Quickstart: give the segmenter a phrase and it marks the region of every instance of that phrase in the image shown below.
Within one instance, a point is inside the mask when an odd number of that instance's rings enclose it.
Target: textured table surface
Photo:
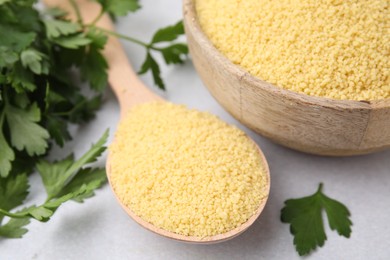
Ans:
[[[48,223],[33,221],[28,227],[30,231],[22,239],[10,240],[0,240],[0,259],[246,259],[298,259],[289,230],[289,226],[280,222],[280,211],[286,198],[306,196],[313,193],[320,182],[324,183],[324,193],[345,203],[352,213],[353,229],[351,239],[346,239],[327,229],[328,239],[324,247],[313,253],[308,259],[390,259],[390,151],[370,155],[347,158],[331,158],[312,156],[281,147],[256,134],[239,124],[212,98],[197,75],[191,61],[179,67],[162,67],[162,74],[168,86],[168,91],[163,95],[170,101],[216,114],[226,121],[237,125],[249,134],[262,148],[269,162],[271,173],[271,193],[263,213],[251,228],[242,235],[225,243],[205,246],[180,243],[163,238],[143,229],[128,217],[116,202],[111,191],[107,185],[97,192],[96,196],[81,204],[70,202],[62,206]],[[142,0],[143,9],[135,14],[119,20],[117,27],[118,31],[147,40],[157,28],[173,23],[181,18],[181,2],[177,0]],[[104,103],[95,120],[89,124],[71,128],[76,137],[63,151],[55,152],[54,156],[62,157],[72,151],[79,155],[88,149],[91,143],[97,140],[106,128],[111,128],[111,139],[119,118],[118,105],[112,93],[107,91]],[[38,175],[31,179],[31,195],[28,199],[28,204],[44,200],[43,188]],[[124,45],[134,67],[139,68],[145,54],[143,49],[126,42]],[[141,78],[149,86],[153,85],[150,74]],[[105,158],[101,158],[98,164],[103,166]]]

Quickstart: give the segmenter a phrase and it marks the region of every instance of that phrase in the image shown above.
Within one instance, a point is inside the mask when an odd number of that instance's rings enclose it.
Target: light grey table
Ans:
[[[345,203],[352,212],[353,230],[351,238],[346,239],[327,229],[328,240],[323,248],[313,253],[308,259],[390,259],[390,151],[364,156],[348,158],[331,158],[312,156],[281,147],[254,133],[241,125],[227,113],[222,108],[211,96],[198,77],[190,61],[179,67],[162,67],[162,74],[168,86],[168,91],[163,94],[168,100],[219,115],[224,120],[237,125],[249,134],[262,148],[268,160],[271,171],[271,193],[264,211],[256,223],[244,234],[228,242],[205,246],[180,243],[163,238],[143,229],[128,217],[116,202],[108,185],[98,191],[96,196],[81,204],[70,202],[62,206],[48,223],[33,221],[28,227],[30,231],[22,239],[10,240],[0,240],[0,259],[180,259],[299,259],[292,242],[293,237],[289,234],[289,226],[280,222],[280,210],[285,199],[313,194],[319,183],[323,181],[326,194]],[[181,3],[177,0],[142,0],[143,9],[135,14],[119,20],[117,28],[120,32],[148,40],[156,29],[175,22],[181,18]],[[61,151],[56,151],[53,156],[62,157],[72,151],[79,155],[88,149],[91,143],[97,140],[106,128],[111,128],[111,139],[119,118],[118,106],[112,93],[108,91],[102,108],[92,123],[78,127],[70,127],[76,138]],[[43,188],[38,175],[31,179],[31,194],[28,199],[28,203],[38,203],[44,200]],[[144,57],[144,49],[125,42],[126,50],[135,68],[139,68]],[[150,74],[141,78],[149,87],[153,85]],[[97,163],[103,167],[105,157]]]

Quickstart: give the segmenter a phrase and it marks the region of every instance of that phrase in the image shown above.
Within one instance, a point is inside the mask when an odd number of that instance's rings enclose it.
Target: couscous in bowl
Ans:
[[[196,69],[204,83],[211,93],[224,108],[242,123],[262,135],[282,145],[301,151],[314,154],[336,156],[356,155],[379,151],[390,147],[390,99],[367,101],[341,100],[307,95],[278,87],[250,74],[243,68],[232,63],[227,57],[217,50],[202,30],[198,20],[194,0],[184,0],[184,24],[191,56]]]

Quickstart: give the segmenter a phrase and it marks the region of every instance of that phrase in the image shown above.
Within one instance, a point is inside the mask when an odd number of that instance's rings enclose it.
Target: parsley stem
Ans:
[[[121,39],[127,40],[134,43],[145,47],[149,49],[150,48],[152,48],[153,49],[151,45],[136,39],[119,33],[105,29],[100,27],[95,27],[98,29],[106,33]]]
[[[100,19],[104,14],[105,13],[103,8],[101,8],[100,13],[98,15],[88,26],[95,26],[95,25]]]
[[[2,129],[2,126],[4,122],[5,112],[6,111],[2,111],[0,115],[0,129]],[[2,134],[3,133],[0,133],[0,137]]]
[[[77,22],[81,25],[83,25],[83,20],[78,6],[76,2],[74,1],[76,0],[69,0],[69,1],[73,8],[76,14],[77,18]]]
[[[5,85],[2,90],[4,103],[7,104],[8,104],[8,96],[7,91],[8,93],[7,88]]]
[[[324,183],[320,183],[318,188],[317,193],[318,193],[322,192],[323,184]]]
[[[18,213],[20,214],[16,213],[12,213],[8,211],[1,209],[0,210],[0,214],[13,218],[26,218],[26,215],[24,214]]]
[[[5,113],[5,111],[2,111],[0,114],[0,129],[2,129],[4,121]],[[2,132],[0,132],[0,138],[2,136]]]
[[[68,111],[60,112],[53,112],[52,114],[56,116],[68,116],[73,113],[78,109],[83,106],[87,103],[87,100],[82,100],[82,101],[78,103],[78,104]]]

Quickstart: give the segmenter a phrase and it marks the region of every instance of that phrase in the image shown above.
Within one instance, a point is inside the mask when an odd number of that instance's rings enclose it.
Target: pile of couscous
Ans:
[[[186,107],[163,102],[154,102],[133,107],[121,122],[109,153],[111,169],[110,174],[110,181],[115,192],[121,201],[139,217],[160,228],[183,235],[203,237],[224,233],[237,227],[249,219],[268,195],[269,177],[258,148],[241,130],[227,124],[211,114],[187,109]]]
[[[255,76],[283,88],[310,95],[337,99],[360,100],[373,100],[390,98],[390,12],[388,0],[233,0],[195,0],[197,13],[202,29],[216,47],[233,62],[239,65]]]

